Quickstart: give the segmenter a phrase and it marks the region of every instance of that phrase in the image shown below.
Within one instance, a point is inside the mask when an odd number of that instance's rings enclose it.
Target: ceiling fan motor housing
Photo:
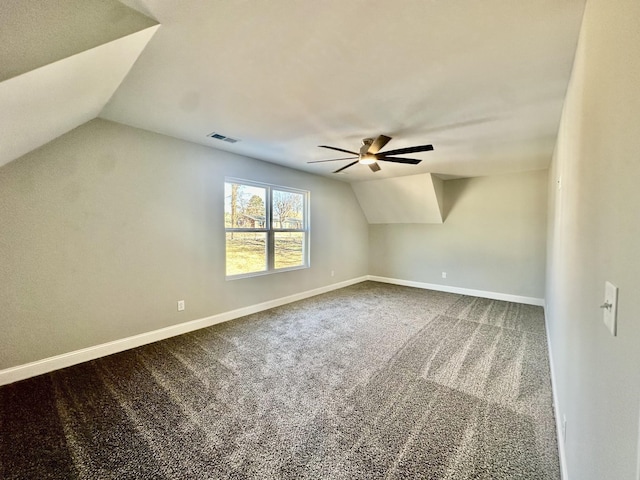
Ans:
[[[366,138],[362,140],[362,144],[360,148],[360,158],[362,161],[362,159],[367,153],[373,142],[373,138]]]

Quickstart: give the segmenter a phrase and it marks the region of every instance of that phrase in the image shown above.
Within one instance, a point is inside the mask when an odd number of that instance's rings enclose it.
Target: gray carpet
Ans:
[[[0,479],[343,479],[559,479],[559,471],[543,313],[538,307],[368,282],[0,388]]]

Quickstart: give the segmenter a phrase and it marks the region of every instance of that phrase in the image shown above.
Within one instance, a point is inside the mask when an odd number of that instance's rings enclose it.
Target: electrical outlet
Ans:
[[[331,270],[331,277],[334,277],[335,273],[335,271],[333,270]]]
[[[442,272],[442,278],[445,279],[447,278],[447,274],[446,272]]]
[[[183,300],[179,300],[177,303],[177,310],[180,311],[184,311],[185,309],[185,301]]]

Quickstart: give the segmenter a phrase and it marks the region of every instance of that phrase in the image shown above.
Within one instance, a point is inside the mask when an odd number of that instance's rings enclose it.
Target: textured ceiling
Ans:
[[[550,161],[571,69],[585,0],[482,0],[325,0],[318,2],[291,0],[221,1],[189,0],[62,0],[44,3],[37,0],[5,0],[0,8],[0,122],[9,127],[4,137],[0,165],[99,114],[103,118],[299,169],[329,176],[346,161],[307,165],[308,161],[340,157],[316,146],[324,144],[357,151],[362,138],[384,134],[394,137],[387,150],[431,142],[436,151],[410,155],[424,160],[419,166],[384,163],[377,174],[359,164],[334,177],[351,182],[430,172],[446,176],[477,176],[545,168]],[[103,46],[135,37],[157,22],[162,25],[151,39],[151,30],[143,42],[132,41],[115,55],[105,53]],[[207,138],[213,131],[242,140],[233,145]],[[81,95],[74,96],[69,85],[79,86]]]
[[[158,27],[156,22],[114,0],[57,0],[51,3],[38,0],[2,0],[0,7],[0,167],[15,159],[96,117],[118,87]]]
[[[33,70],[0,83],[0,146],[0,166],[5,164],[95,118],[118,87],[142,50],[158,27],[154,26]]]
[[[325,0],[317,3],[294,0],[261,1],[123,0],[126,4],[158,20],[162,25],[101,114],[104,118],[323,175],[347,162],[307,165],[307,161],[340,157],[316,147],[322,143],[357,151],[361,138],[384,134],[394,137],[388,149],[432,142],[436,151],[411,155],[425,160],[418,167],[384,163],[377,174],[358,164],[336,178],[351,181],[430,172],[455,176],[475,176],[545,168],[551,159],[576,45],[585,0],[534,0],[520,3],[512,0]],[[242,140],[232,145],[205,137],[213,131]]]
[[[158,23],[115,0],[57,0],[53,1],[31,0],[1,0],[0,5],[0,81],[25,73],[152,26]]]

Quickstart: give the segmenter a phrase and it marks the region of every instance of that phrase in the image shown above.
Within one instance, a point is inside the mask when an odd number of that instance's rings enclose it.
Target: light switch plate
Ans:
[[[617,306],[618,288],[614,285],[607,281],[605,283],[605,293],[603,313],[603,320],[613,336],[616,336],[617,332]]]

